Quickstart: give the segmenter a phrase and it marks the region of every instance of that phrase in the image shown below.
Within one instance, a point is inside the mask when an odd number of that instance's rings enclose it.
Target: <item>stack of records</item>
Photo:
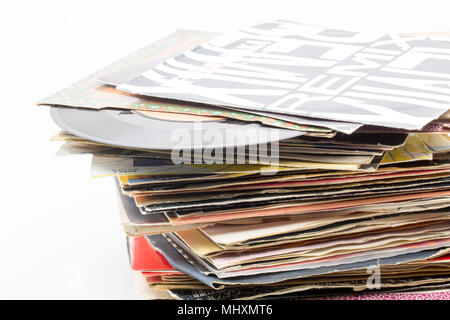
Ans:
[[[142,292],[150,298],[201,299],[312,299],[361,299],[365,297],[447,297],[450,286],[450,96],[450,36],[422,34],[385,34],[343,31],[285,21],[274,21],[219,35],[205,32],[181,30],[107,67],[40,102],[50,107],[53,119],[63,130],[53,138],[64,142],[58,154],[93,154],[92,173],[94,177],[115,176],[120,203],[122,224],[127,235],[131,265]]]

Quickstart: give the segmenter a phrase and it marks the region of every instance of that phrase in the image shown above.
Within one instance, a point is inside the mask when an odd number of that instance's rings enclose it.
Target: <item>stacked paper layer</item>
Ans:
[[[51,107],[53,119],[63,130],[52,138],[63,142],[59,155],[93,154],[92,173],[94,177],[115,176],[120,202],[122,223],[128,239],[131,265],[142,297],[158,299],[256,299],[269,298],[292,299],[446,299],[450,285],[450,112],[450,39],[442,36],[362,33],[328,29],[283,21],[276,21],[221,35],[182,30],[111,65],[40,102]]]

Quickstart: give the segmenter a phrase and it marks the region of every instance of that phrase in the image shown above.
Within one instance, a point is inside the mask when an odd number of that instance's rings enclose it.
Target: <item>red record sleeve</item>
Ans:
[[[154,271],[171,270],[175,270],[163,256],[153,248],[144,236],[131,239],[131,266],[133,270],[142,271]]]

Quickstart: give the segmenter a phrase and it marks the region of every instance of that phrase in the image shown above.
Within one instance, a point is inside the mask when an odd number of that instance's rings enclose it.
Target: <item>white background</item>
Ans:
[[[221,1],[82,1],[2,1],[0,5],[0,67],[1,137],[0,268],[0,298],[81,299],[133,299],[134,295],[123,232],[120,227],[113,182],[110,178],[90,179],[90,157],[55,157],[59,144],[49,140],[51,135],[59,131],[50,118],[46,107],[35,107],[37,101],[108,64],[180,28],[186,28],[218,32],[279,18],[351,30],[379,30],[396,32],[433,31],[450,31],[450,1],[394,1],[333,0],[285,1],[278,0],[266,1],[225,0]]]

